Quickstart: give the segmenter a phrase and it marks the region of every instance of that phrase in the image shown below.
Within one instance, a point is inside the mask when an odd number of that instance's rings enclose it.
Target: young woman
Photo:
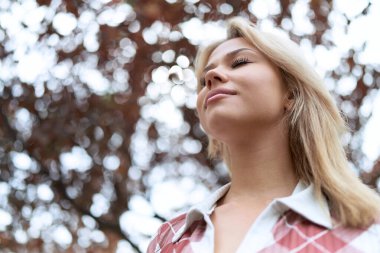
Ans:
[[[331,96],[314,70],[303,58],[298,47],[291,41],[280,36],[260,31],[254,26],[241,18],[233,18],[228,24],[228,38],[200,50],[196,62],[196,73],[199,83],[197,106],[200,122],[209,137],[209,153],[212,158],[221,156],[230,170],[231,181],[201,203],[191,208],[187,213],[163,224],[148,248],[148,252],[194,252],[237,253],[254,252],[380,252],[380,198],[374,191],[366,187],[349,168],[340,137],[346,130],[345,123]]]

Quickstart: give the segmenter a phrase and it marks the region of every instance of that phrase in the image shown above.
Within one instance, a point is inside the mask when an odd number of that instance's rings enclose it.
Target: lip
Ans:
[[[227,95],[235,95],[238,93],[235,91],[230,89],[224,88],[218,88],[214,89],[211,89],[213,90],[209,91],[205,99],[205,108],[207,108],[208,104],[211,100],[216,100],[216,99],[225,97]]]

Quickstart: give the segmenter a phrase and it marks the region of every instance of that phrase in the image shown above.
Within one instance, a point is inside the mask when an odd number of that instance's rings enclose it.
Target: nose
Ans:
[[[214,86],[224,83],[227,81],[227,75],[222,72],[221,69],[215,69],[217,68],[210,70],[206,73],[205,78],[206,85],[208,89],[210,89]]]

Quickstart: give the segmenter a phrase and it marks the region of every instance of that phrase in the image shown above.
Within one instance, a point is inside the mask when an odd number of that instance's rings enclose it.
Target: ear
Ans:
[[[293,107],[294,103],[294,94],[291,90],[287,91],[286,96],[284,102],[284,111],[288,111]]]

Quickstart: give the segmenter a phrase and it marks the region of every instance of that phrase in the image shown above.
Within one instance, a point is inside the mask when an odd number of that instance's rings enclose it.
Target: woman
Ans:
[[[296,45],[288,39],[260,31],[243,19],[235,18],[228,23],[229,36],[226,40],[213,44],[199,51],[196,62],[196,73],[199,84],[197,106],[200,122],[209,137],[209,153],[211,158],[222,157],[230,170],[231,183],[224,186],[203,202],[191,208],[189,212],[163,224],[148,248],[148,252],[213,252],[222,253],[240,252],[380,252],[380,224],[378,220],[380,209],[380,198],[375,192],[365,186],[349,168],[339,136],[346,131],[345,123],[332,98],[311,66],[306,63]]]

